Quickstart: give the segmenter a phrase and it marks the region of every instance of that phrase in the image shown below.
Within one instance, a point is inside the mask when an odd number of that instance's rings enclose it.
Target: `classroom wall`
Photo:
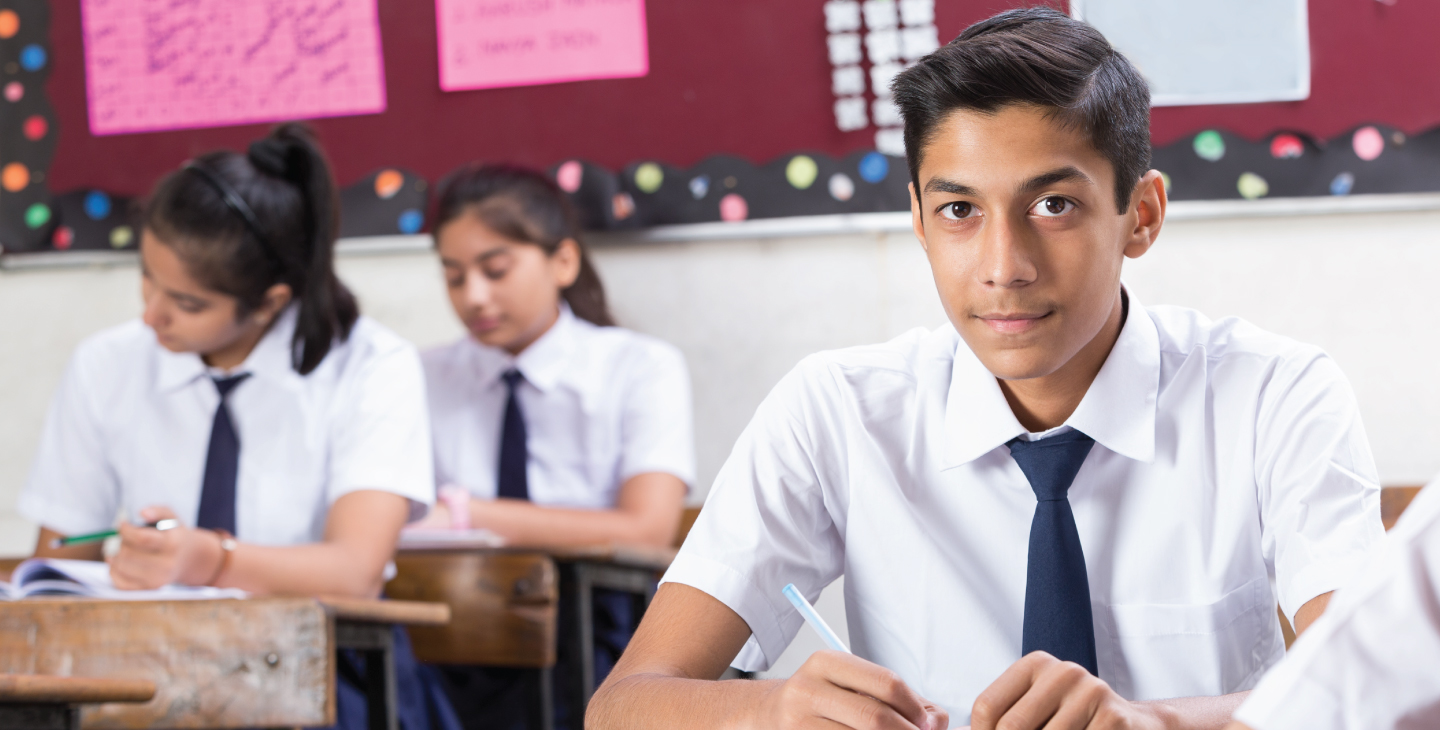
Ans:
[[[1421,484],[1440,468],[1440,383],[1429,374],[1440,359],[1440,327],[1430,321],[1440,306],[1440,289],[1432,285],[1440,266],[1440,211],[1289,215],[1267,218],[1171,219],[1152,253],[1127,265],[1125,278],[1140,302],[1192,305],[1214,316],[1241,315],[1264,327],[1321,345],[1334,356],[1353,382],[1384,483]],[[675,342],[688,356],[695,392],[700,483],[691,498],[698,502],[761,397],[800,357],[817,350],[882,340],[916,326],[933,327],[944,320],[925,261],[910,233],[895,231],[701,241],[609,239],[596,247],[596,258],[621,323]],[[138,314],[138,270],[132,265],[75,269],[0,270],[0,555],[24,554],[33,546],[33,528],[15,515],[14,504],[32,458],[43,413],[70,351],[85,335]],[[459,336],[431,253],[422,249],[403,253],[341,256],[339,267],[369,313],[423,347]]]

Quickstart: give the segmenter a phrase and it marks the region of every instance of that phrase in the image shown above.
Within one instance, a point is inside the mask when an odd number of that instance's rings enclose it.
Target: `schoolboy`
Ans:
[[[1375,469],[1349,385],[1325,353],[1232,319],[1212,321],[1188,309],[1142,306],[1120,283],[1122,260],[1144,255],[1159,235],[1167,204],[1162,177],[1149,170],[1148,86],[1095,29],[1051,9],[1009,11],[968,28],[956,40],[901,74],[892,89],[904,116],[915,232],[926,252],[950,325],[878,345],[812,355],[777,385],[743,433],[633,642],[590,708],[592,727],[941,728],[969,723],[975,728],[1221,727],[1247,690],[1284,654],[1275,601],[1303,632],[1381,534]],[[785,649],[802,622],[780,593],[791,581],[812,598],[842,573],[853,656],[820,651],[787,681],[711,683],[727,665],[763,669]]]

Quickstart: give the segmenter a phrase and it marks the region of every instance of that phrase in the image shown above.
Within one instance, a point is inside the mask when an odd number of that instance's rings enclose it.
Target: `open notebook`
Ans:
[[[73,596],[102,598],[116,600],[163,600],[243,598],[247,595],[243,590],[207,587],[169,586],[154,590],[123,590],[115,588],[110,577],[108,563],[95,561],[43,558],[32,558],[21,563],[12,574],[10,583],[0,582],[0,600],[15,600],[43,596]]]
[[[492,531],[480,528],[460,530],[450,529],[432,529],[412,527],[402,530],[397,549],[404,550],[486,548],[504,547],[505,543],[504,539]]]

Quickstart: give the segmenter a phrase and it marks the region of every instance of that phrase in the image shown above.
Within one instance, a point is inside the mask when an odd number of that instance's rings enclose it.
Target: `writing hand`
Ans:
[[[770,691],[756,708],[747,725],[754,728],[806,729],[849,728],[856,730],[948,730],[949,724],[948,713],[913,692],[894,672],[852,655],[834,651],[820,651],[812,655],[796,673]]]
[[[181,526],[162,531],[149,527],[122,523],[118,528],[121,548],[109,561],[112,581],[116,587],[125,590],[156,589],[173,583],[200,584],[206,582],[221,559],[218,537],[213,532]],[[148,523],[177,518],[172,510],[163,506],[151,506],[140,511],[140,518]]]

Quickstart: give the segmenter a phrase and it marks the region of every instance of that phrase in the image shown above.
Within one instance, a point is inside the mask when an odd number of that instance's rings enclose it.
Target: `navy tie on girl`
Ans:
[[[498,472],[497,496],[529,501],[527,470],[528,451],[526,426],[515,389],[524,377],[517,369],[509,369],[502,375],[508,391],[504,416]]]
[[[1038,499],[1030,534],[1022,640],[1022,655],[1037,651],[1045,651],[1061,660],[1077,663],[1098,677],[1095,641],[1087,573],[1083,552],[1067,492],[1094,443],[1093,439],[1080,431],[1072,431],[1036,441],[1027,441],[1017,438],[1008,443],[1012,456],[1026,477]]]
[[[201,528],[224,531],[233,535],[236,530],[236,490],[240,444],[227,405],[228,396],[249,374],[244,373],[234,376],[213,379],[220,396],[220,400],[215,412],[206,460],[196,526]]]

